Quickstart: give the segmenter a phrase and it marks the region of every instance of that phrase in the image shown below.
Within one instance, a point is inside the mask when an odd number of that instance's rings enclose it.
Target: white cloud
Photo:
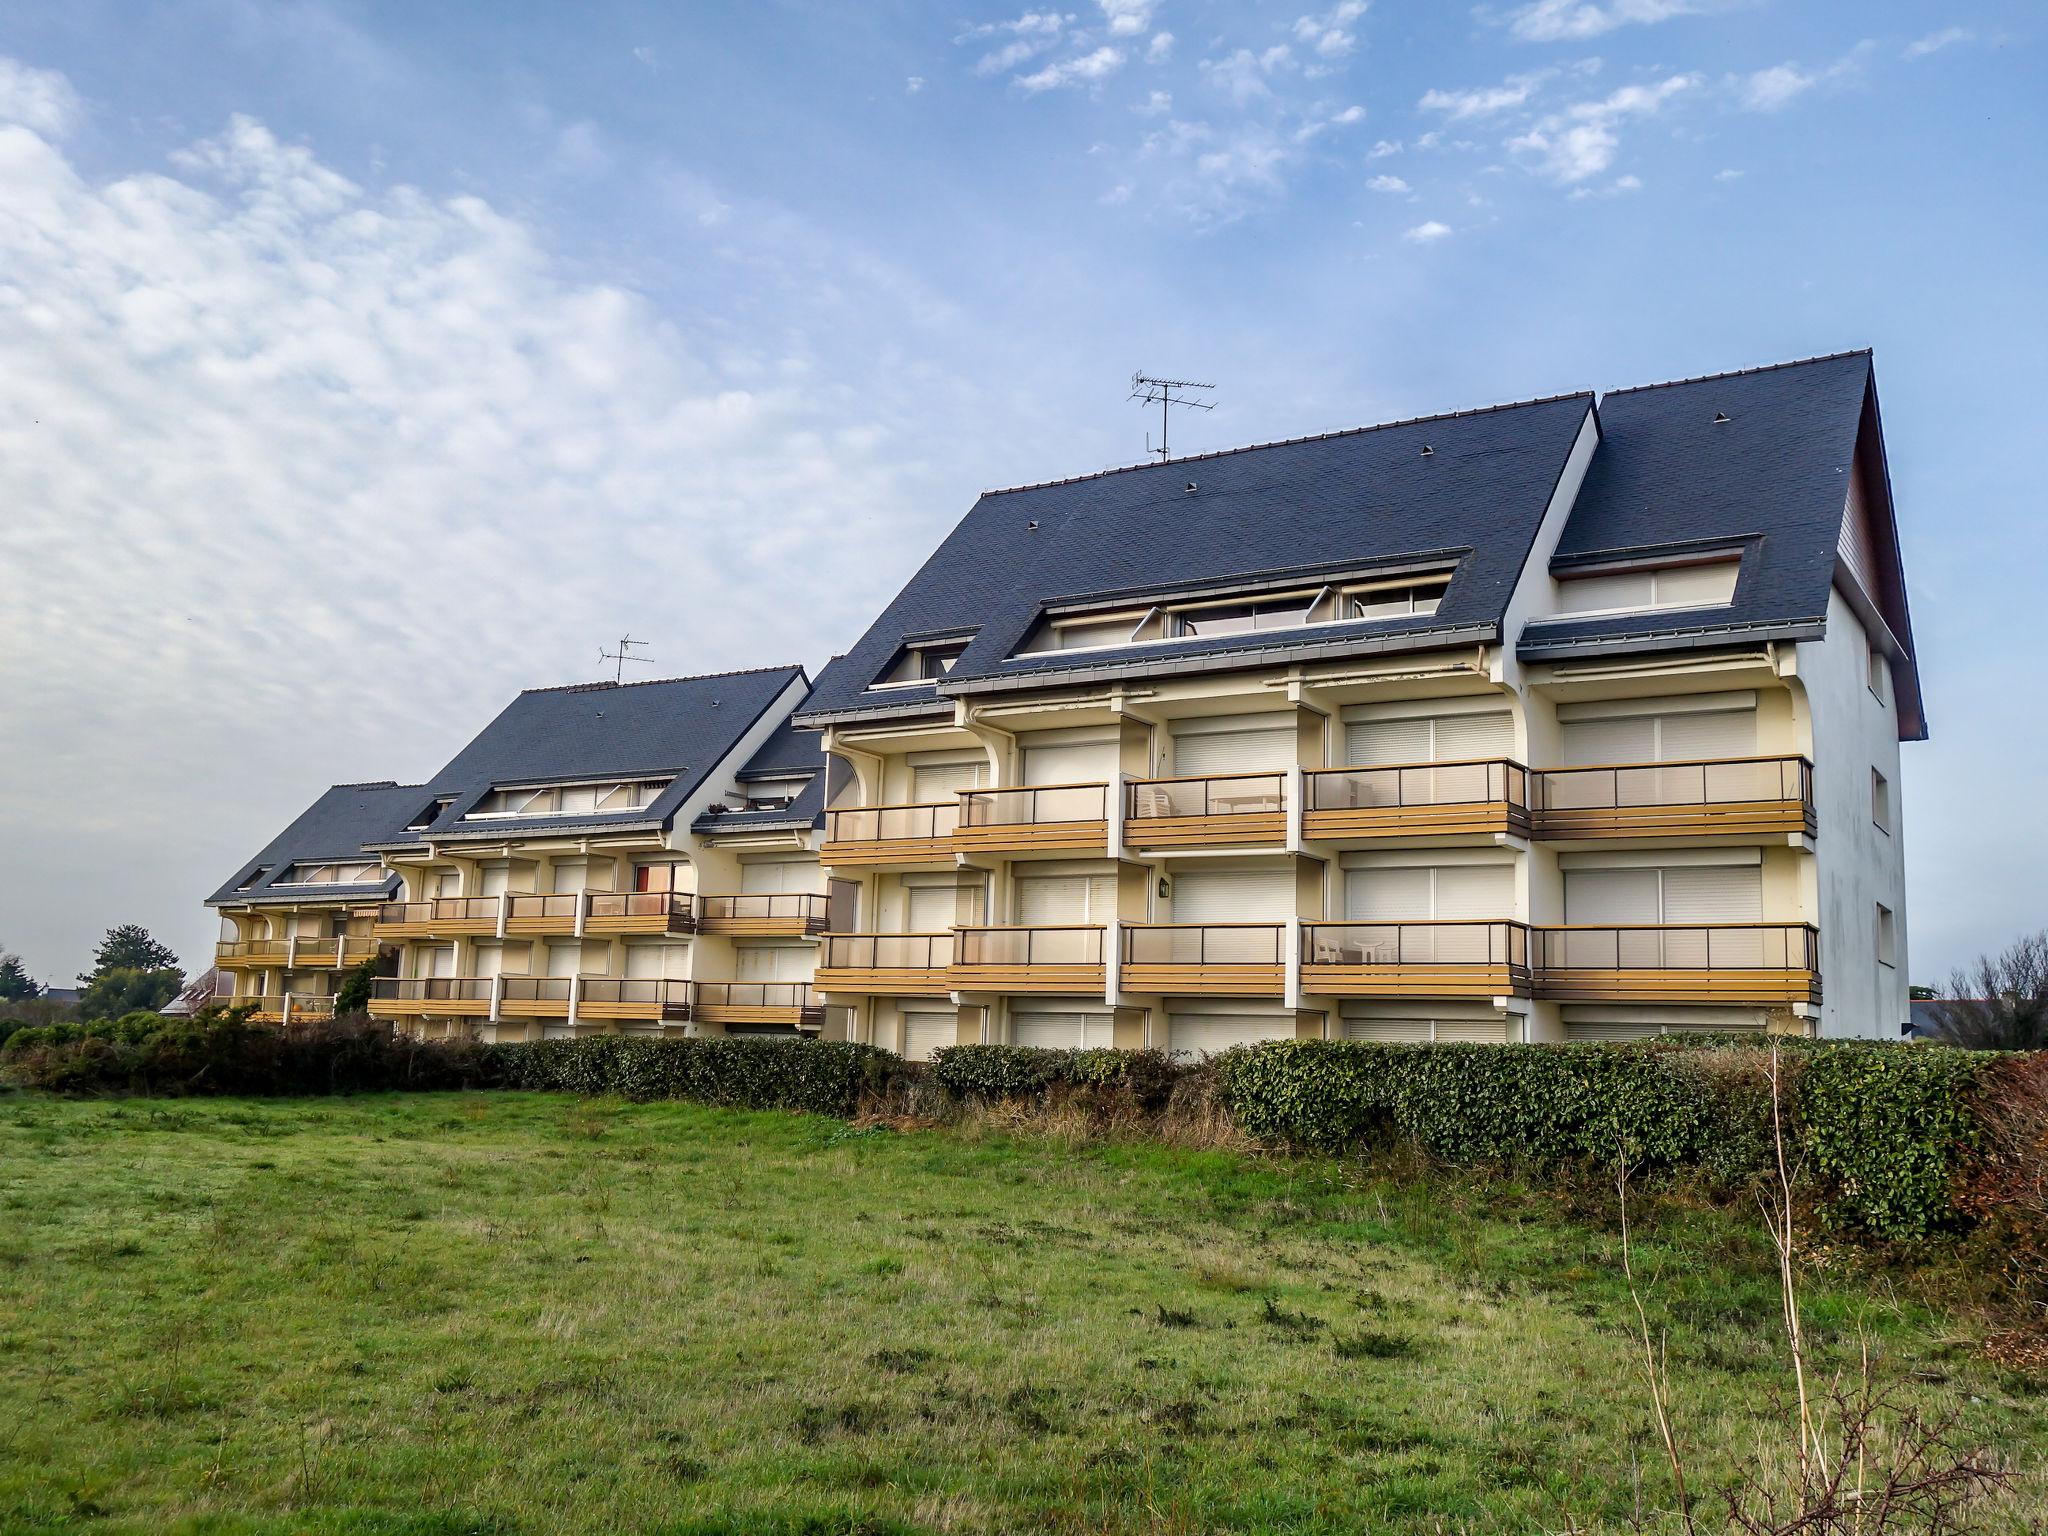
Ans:
[[[1402,238],[1412,243],[1427,244],[1439,241],[1451,235],[1453,231],[1449,226],[1438,221],[1431,220],[1405,230]]]
[[[1174,34],[1168,31],[1162,31],[1155,34],[1149,41],[1146,52],[1147,63],[1158,64],[1163,63],[1170,58],[1174,44]]]
[[[1903,57],[1910,60],[1925,57],[1948,47],[1972,41],[1976,38],[1973,29],[1959,26],[1952,26],[1923,36],[1909,44],[1903,53]]]
[[[1741,169],[1727,168],[1717,172],[1713,179],[1717,182],[1731,182],[1742,178],[1745,173]]]
[[[69,81],[57,72],[35,68],[6,57],[0,57],[0,123],[19,124],[49,138],[62,137],[70,131],[80,114],[80,103]]]
[[[1273,45],[1260,54],[1248,48],[1240,48],[1224,58],[1201,61],[1201,70],[1210,83],[1227,94],[1233,102],[1241,107],[1252,100],[1271,95],[1270,79],[1275,73],[1289,67],[1293,63],[1291,51],[1286,45]]]
[[[915,286],[863,254],[756,207],[683,255],[700,299],[659,308],[628,288],[575,275],[544,232],[477,197],[362,187],[244,117],[145,175],[99,176],[27,126],[0,128],[0,569],[33,575],[36,600],[0,603],[0,694],[20,729],[0,756],[0,847],[13,880],[0,890],[0,929],[43,976],[81,968],[74,939],[120,917],[197,939],[204,893],[334,780],[424,776],[521,686],[589,678],[599,640],[629,622],[672,674],[820,657],[870,618],[873,599],[907,573],[895,550],[927,547],[935,424],[916,415],[952,390],[922,349]],[[831,346],[900,354],[852,391],[807,336]],[[123,870],[117,912],[103,887],[64,876],[82,866]]]
[[[1573,201],[1592,198],[1610,198],[1641,190],[1643,184],[1639,177],[1629,174],[1620,177],[1603,187],[1595,188],[1581,185],[1568,194]]]
[[[1511,76],[1502,85],[1461,90],[1430,89],[1417,103],[1421,110],[1443,112],[1452,122],[1491,116],[1523,106],[1548,76],[1548,71]]]
[[[915,94],[921,92],[926,84],[924,77],[912,75],[905,80],[905,89],[908,94]]]
[[[1399,154],[1403,147],[1400,141],[1392,141],[1383,139],[1376,142],[1368,154],[1368,159],[1379,159],[1386,158]]]
[[[643,65],[649,68],[658,68],[658,60],[654,49],[645,45],[634,47],[632,51],[633,57]]]
[[[983,54],[974,65],[974,73],[986,76],[1005,72],[1056,47],[1062,39],[1068,18],[1053,11],[1029,11],[1011,20],[982,24],[968,29],[956,36],[955,43],[986,42],[997,39],[1007,39]]]
[[[1286,147],[1265,130],[1254,128],[1235,134],[1218,148],[1199,155],[1195,163],[1198,174],[1224,192],[1235,192],[1248,187],[1270,191],[1278,190],[1281,184],[1279,172],[1289,156]]]
[[[1586,0],[1535,0],[1509,13],[1510,32],[1522,40],[1540,42],[1585,40],[1631,24],[1652,24],[1699,11],[1699,7],[1690,0],[1608,0],[1604,4]]]
[[[1368,9],[1366,0],[1340,0],[1330,10],[1317,14],[1303,15],[1294,23],[1293,32],[1298,41],[1324,60],[1337,60],[1352,54],[1358,46],[1355,25]]]
[[[1173,99],[1169,92],[1162,90],[1151,90],[1144,101],[1133,105],[1131,109],[1138,116],[1151,117],[1167,115],[1172,111]]]
[[[1560,183],[1573,184],[1601,174],[1612,165],[1619,148],[1618,125],[1624,120],[1655,115],[1669,100],[1699,86],[1698,75],[1676,75],[1651,85],[1626,85],[1599,101],[1579,102],[1539,120],[1532,128],[1508,140],[1509,151],[1533,159],[1542,172]]]
[[[1104,45],[1086,54],[1049,64],[1032,74],[1017,77],[1015,83],[1025,91],[1035,93],[1071,86],[1098,83],[1120,68],[1126,59],[1124,53],[1114,46]]]
[[[1134,36],[1147,30],[1156,4],[1156,0],[1098,0],[1112,36]]]
[[[1743,76],[1732,77],[1730,82],[1742,107],[1752,112],[1773,113],[1781,110],[1817,86],[1838,81],[1854,74],[1873,45],[1866,39],[1830,65],[1812,70],[1791,62],[1760,69]]]
[[[1401,194],[1408,193],[1411,189],[1408,183],[1400,177],[1391,175],[1379,175],[1370,179],[1367,184],[1369,190],[1380,193]]]

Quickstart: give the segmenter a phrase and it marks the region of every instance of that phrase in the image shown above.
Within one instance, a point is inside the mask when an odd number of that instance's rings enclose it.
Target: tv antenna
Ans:
[[[1136,372],[1132,375],[1130,399],[1146,406],[1158,405],[1161,412],[1161,438],[1158,447],[1153,447],[1147,434],[1147,454],[1157,454],[1163,463],[1169,459],[1168,432],[1169,407],[1180,406],[1207,411],[1214,408],[1214,403],[1175,392],[1193,390],[1214,390],[1215,384],[1187,380],[1159,378]]]
[[[619,651],[600,650],[600,660],[611,660],[615,662],[615,684],[623,684],[623,666],[628,663],[654,665],[653,659],[630,655],[630,648],[645,647],[651,643],[633,639],[629,634],[618,640]]]

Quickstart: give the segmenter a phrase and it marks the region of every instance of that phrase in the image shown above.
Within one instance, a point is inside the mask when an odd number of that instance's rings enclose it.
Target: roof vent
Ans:
[[[1185,483],[1184,489],[1185,493],[1192,494],[1198,490],[1198,483],[1192,480]]]
[[[1036,520],[1030,520],[1026,525],[1027,531],[1037,531],[1040,527],[1040,523]]]
[[[1432,446],[1428,444],[1424,444],[1421,450],[1421,456],[1428,457],[1434,455],[1434,450]]]
[[[1729,422],[1731,418],[1724,413],[1717,411],[1713,419],[1714,424],[1725,424]]]

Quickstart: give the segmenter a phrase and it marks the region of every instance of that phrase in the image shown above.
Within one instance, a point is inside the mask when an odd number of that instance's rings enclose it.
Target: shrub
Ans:
[[[878,1091],[896,1058],[879,1048],[845,1042],[797,1042],[741,1038],[668,1039],[626,1036],[600,1036],[483,1047],[492,1084],[509,1088],[615,1095],[632,1099],[679,1099],[737,1108],[798,1110],[843,1117],[852,1115],[864,1092]]]
[[[2048,1052],[1997,1059],[1980,1074],[1973,1087],[1971,1106],[1980,1129],[1975,1160],[1957,1202],[1963,1215],[1982,1224],[1979,1238],[2006,1286],[2031,1303],[2048,1302]]]
[[[947,1093],[967,1102],[997,1103],[1022,1099],[1041,1099],[1057,1088],[1105,1091],[1127,1099],[1149,1111],[1165,1105],[1183,1069],[1160,1051],[1099,1049],[1063,1050],[994,1044],[976,1044],[941,1048],[934,1056],[933,1075]]]

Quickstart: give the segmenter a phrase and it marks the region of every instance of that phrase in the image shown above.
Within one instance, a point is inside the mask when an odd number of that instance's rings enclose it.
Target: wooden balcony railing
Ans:
[[[1417,920],[1388,922],[1315,922],[1302,924],[1301,974],[1303,992],[1333,996],[1475,998],[1530,994],[1531,986],[1530,929],[1514,921]]]
[[[484,1016],[489,1014],[493,992],[493,979],[486,977],[429,977],[425,978],[379,978],[372,981],[371,1012],[385,1014],[436,1013]]]
[[[869,866],[903,862],[948,862],[952,855],[952,835],[959,826],[961,811],[958,800],[946,802],[851,808],[826,811],[825,839],[820,849],[821,862],[829,866]]]
[[[950,989],[947,973],[954,951],[954,937],[950,932],[909,934],[827,934],[824,939],[815,983],[821,991],[922,996],[945,995]]]
[[[1749,837],[1816,833],[1812,763],[1802,756],[1776,756],[1615,765],[1545,770],[1533,776],[1530,807],[1537,837],[1549,839],[1597,837],[1722,834]]]
[[[506,928],[508,933],[570,935],[575,932],[581,906],[585,899],[583,893],[523,894],[509,895],[506,905]]]
[[[428,935],[443,933],[491,932],[495,930],[500,913],[500,898],[496,896],[458,896],[416,901],[383,902],[376,909],[375,924],[389,936]]]
[[[1529,770],[1509,759],[1488,759],[1428,764],[1311,770],[1305,774],[1304,834],[1314,837],[1439,836],[1453,834],[1529,833]]]
[[[778,1023],[817,1024],[823,1022],[823,1000],[809,982],[699,982],[694,985],[693,1018],[712,1023]]]
[[[217,945],[216,965],[227,968],[272,965],[282,965],[289,956],[289,941],[282,939],[224,940]]]
[[[1754,924],[1568,925],[1533,930],[1538,996],[1565,1001],[1694,1002],[1769,1005],[1817,1003],[1821,994],[1817,928],[1805,923],[1758,923]]]
[[[1106,782],[961,791],[961,816],[952,840],[956,851],[1018,852],[1034,850],[1101,853],[1106,849],[1110,791]]]
[[[1198,995],[1281,996],[1285,983],[1286,923],[1277,922],[1237,922],[1217,924],[1161,924],[1127,925],[1121,930],[1120,990]]]
[[[1126,845],[1148,849],[1281,842],[1286,836],[1286,773],[1267,772],[1140,780],[1125,786]]]
[[[333,1017],[335,1012],[335,999],[333,995],[307,992],[294,992],[285,995],[287,1007],[285,1011],[290,1019],[317,1019]]]
[[[568,1015],[575,984],[571,977],[506,974],[499,978],[500,1009],[504,1013],[534,1017],[564,1017]]]
[[[685,980],[664,978],[621,978],[586,976],[579,980],[578,1018],[593,1020],[633,1020],[671,1022],[687,1021],[691,1015],[691,983]]]
[[[828,897],[821,893],[777,893],[710,896],[702,898],[699,926],[702,931],[741,936],[802,935],[820,933],[827,927]]]
[[[587,893],[588,909],[585,922],[586,933],[594,934],[687,934],[697,930],[697,913],[694,895],[682,892]]]
[[[1043,994],[1065,992],[1099,994],[1104,986],[1104,928],[1096,925],[1047,925],[1039,926],[970,927],[955,929],[954,959],[946,974],[953,989]]]

